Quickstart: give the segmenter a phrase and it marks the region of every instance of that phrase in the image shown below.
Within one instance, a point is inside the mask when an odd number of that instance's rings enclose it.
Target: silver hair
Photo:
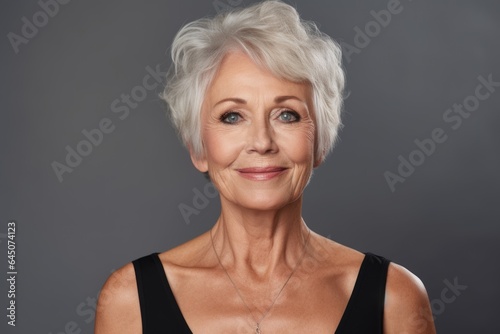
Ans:
[[[323,159],[330,152],[335,143],[341,123],[340,117],[343,103],[344,73],[341,63],[341,47],[327,35],[321,32],[313,22],[301,20],[295,8],[280,1],[264,1],[246,8],[232,10],[219,14],[213,18],[202,18],[187,24],[176,35],[172,45],[171,54],[173,63],[167,76],[167,85],[160,96],[169,106],[171,119],[185,145],[198,157],[204,156],[201,135],[200,115],[205,93],[225,55],[232,51],[243,51],[257,64],[265,68],[278,77],[296,82],[308,82],[312,88],[316,132],[315,157]]]

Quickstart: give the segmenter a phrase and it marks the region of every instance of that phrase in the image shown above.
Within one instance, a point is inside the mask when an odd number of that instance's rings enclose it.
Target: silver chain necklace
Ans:
[[[281,293],[287,284],[294,273],[301,263],[303,259],[306,252],[306,248],[309,241],[310,233],[310,229],[308,229],[308,235],[304,247],[303,252],[299,260],[286,280],[271,304],[267,310],[266,310],[258,321],[255,318],[250,308],[242,296],[239,290],[226,269],[222,264],[219,256],[215,248],[214,241],[212,233],[212,229],[210,229],[210,235],[211,239],[212,247],[219,263],[222,268],[235,289],[239,297],[245,306],[256,323],[255,332],[257,334],[261,334],[260,324],[263,320],[268,314],[273,307]]]

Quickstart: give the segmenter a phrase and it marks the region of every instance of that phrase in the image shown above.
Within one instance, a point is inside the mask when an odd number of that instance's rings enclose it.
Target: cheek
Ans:
[[[217,166],[222,167],[230,165],[237,157],[239,153],[241,144],[241,140],[238,140],[238,136],[233,133],[219,129],[215,129],[208,127],[204,129],[202,137],[205,154],[208,162],[212,167]]]
[[[299,129],[281,135],[281,143],[280,148],[285,151],[290,160],[297,163],[308,163],[312,161],[314,156],[314,148],[315,136],[314,125],[309,125]]]

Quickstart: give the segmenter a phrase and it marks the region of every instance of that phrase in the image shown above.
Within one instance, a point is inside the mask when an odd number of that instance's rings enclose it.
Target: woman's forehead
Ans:
[[[245,94],[249,99],[255,94],[264,94],[273,99],[280,96],[294,96],[303,101],[308,101],[310,98],[310,85],[306,83],[300,83],[294,82],[277,77],[268,70],[258,65],[248,56],[241,52],[231,52],[224,57],[215,76],[210,86],[208,87],[206,99],[210,100],[210,105],[216,104],[220,100],[230,98],[238,98],[245,99]]]

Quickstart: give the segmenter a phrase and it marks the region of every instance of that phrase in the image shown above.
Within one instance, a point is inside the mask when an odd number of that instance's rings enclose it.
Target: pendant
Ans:
[[[260,329],[259,324],[256,325],[255,333],[257,334],[261,334],[261,330]]]

